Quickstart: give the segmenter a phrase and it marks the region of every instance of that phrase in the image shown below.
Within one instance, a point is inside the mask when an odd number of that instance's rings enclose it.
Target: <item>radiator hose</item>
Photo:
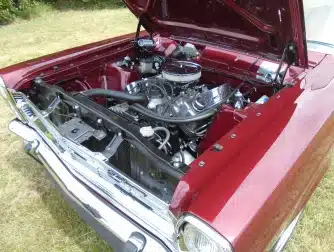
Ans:
[[[81,93],[86,96],[100,96],[109,97],[120,100],[125,101],[132,103],[137,103],[144,104],[144,105],[148,104],[148,98],[144,95],[134,95],[119,91],[104,89],[88,89],[90,90],[82,91]]]

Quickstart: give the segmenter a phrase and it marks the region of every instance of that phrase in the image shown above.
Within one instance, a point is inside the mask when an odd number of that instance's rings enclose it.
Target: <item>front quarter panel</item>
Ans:
[[[292,87],[284,90],[275,95],[266,105],[256,111],[240,124],[229,134],[217,141],[223,146],[223,151],[217,152],[208,149],[200,158],[206,165],[200,167],[197,163],[192,165],[191,169],[180,183],[175,193],[171,208],[175,213],[187,211],[198,216],[207,222],[229,240],[233,245],[236,251],[263,251],[280,231],[284,223],[290,219],[302,209],[329,166],[329,154],[334,138],[334,118],[333,114],[334,102],[334,60],[333,56],[327,56],[322,63],[301,80]]]

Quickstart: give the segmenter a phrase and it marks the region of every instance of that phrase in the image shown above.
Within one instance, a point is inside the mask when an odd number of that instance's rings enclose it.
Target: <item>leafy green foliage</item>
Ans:
[[[124,6],[123,2],[120,0],[43,0],[53,4],[56,8],[61,10],[68,9],[110,9],[119,8]]]
[[[60,10],[81,9],[110,9],[119,8],[125,6],[121,0],[0,0],[0,25],[4,25],[9,23],[13,21],[17,17],[24,19],[30,19],[35,16],[37,16],[46,9],[45,6],[49,6],[56,9]]]
[[[0,0],[0,25],[8,24],[9,23],[13,21],[16,17],[20,17],[25,19],[29,19],[31,17],[30,13],[33,13],[33,9],[36,4],[37,3],[33,0]]]
[[[12,21],[14,18],[12,11],[13,11],[12,1],[10,0],[0,0],[0,25],[2,24],[6,24]]]
[[[9,23],[13,21],[15,17],[14,16],[9,9],[0,9],[0,25],[8,24]]]

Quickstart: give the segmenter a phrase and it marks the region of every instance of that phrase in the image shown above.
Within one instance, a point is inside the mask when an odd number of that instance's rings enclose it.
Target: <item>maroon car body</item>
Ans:
[[[144,37],[151,33],[155,41],[165,48],[176,42],[194,44],[200,53],[193,61],[203,67],[202,78],[211,82],[224,80],[236,86],[246,75],[249,80],[256,81],[259,70],[265,62],[270,62],[278,67],[282,60],[285,67],[293,57],[293,65],[288,67],[284,80],[286,87],[272,93],[267,87],[258,87],[271,98],[264,104],[252,104],[241,110],[223,104],[215,115],[204,137],[198,147],[198,157],[192,162],[184,175],[179,181],[169,204],[169,209],[175,219],[181,218],[186,213],[197,217],[226,239],[236,251],[264,251],[302,210],[329,166],[329,153],[334,141],[333,100],[334,86],[334,56],[306,50],[306,43],[302,0],[267,1],[263,0],[249,1],[218,0],[214,1],[179,1],[125,0],[127,6],[140,20],[147,32],[141,32],[139,37]],[[77,77],[65,87],[67,92],[100,88],[123,91],[126,85],[140,78],[135,70],[125,71],[115,63],[120,57],[133,54],[133,42],[135,34],[131,34],[71,49],[25,62],[0,70],[0,75],[9,90],[24,91],[31,89],[31,83],[38,77],[51,84]],[[108,81],[100,81],[104,75]]]

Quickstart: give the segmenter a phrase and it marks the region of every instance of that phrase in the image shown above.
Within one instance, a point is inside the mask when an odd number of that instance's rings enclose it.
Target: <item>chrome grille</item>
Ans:
[[[23,102],[24,100],[24,99],[21,93],[12,93],[12,95],[16,103]]]
[[[23,112],[27,117],[31,118],[35,116],[35,114],[32,110],[28,105],[25,105],[21,108]]]

